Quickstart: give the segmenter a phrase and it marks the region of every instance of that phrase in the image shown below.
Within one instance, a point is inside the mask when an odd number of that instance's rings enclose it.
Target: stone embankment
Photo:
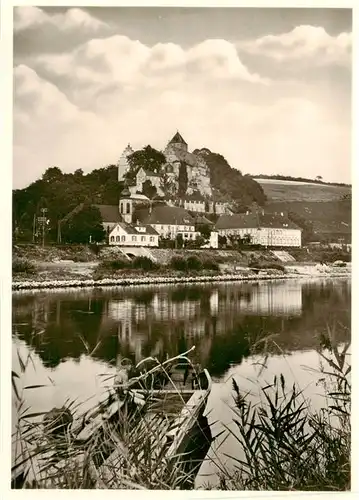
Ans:
[[[125,278],[107,278],[95,280],[91,279],[52,280],[44,281],[29,280],[23,281],[14,281],[12,285],[13,290],[61,288],[88,287],[129,286],[167,284],[220,282],[231,281],[251,281],[281,279],[293,279],[303,277],[350,277],[350,272],[346,269],[332,269],[331,272],[321,272],[312,268],[310,273],[308,269],[301,272],[297,269],[291,272],[283,273],[265,273],[265,272],[245,274],[225,274],[206,276],[184,276],[180,277],[176,276],[143,276],[139,278],[123,277]]]

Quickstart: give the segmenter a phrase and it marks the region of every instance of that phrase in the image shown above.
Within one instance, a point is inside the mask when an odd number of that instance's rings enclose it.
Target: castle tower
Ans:
[[[131,198],[131,194],[127,186],[126,186],[120,194],[119,205],[119,210],[120,214],[125,222],[130,224],[132,223],[133,207],[133,199]]]
[[[168,146],[172,146],[178,149],[180,149],[187,152],[188,150],[188,145],[183,138],[179,132],[177,131],[176,133],[170,141],[169,140]]]
[[[129,168],[128,157],[130,155],[135,152],[134,151],[130,145],[129,143],[123,152],[118,162],[118,181],[122,181],[125,174]]]

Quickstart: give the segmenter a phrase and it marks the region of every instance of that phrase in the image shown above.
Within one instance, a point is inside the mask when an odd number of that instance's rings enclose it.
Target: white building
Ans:
[[[120,222],[110,231],[109,238],[109,244],[112,245],[125,246],[158,247],[158,243],[159,235],[155,229],[150,225],[134,224],[128,224]]]
[[[201,234],[195,230],[195,220],[186,210],[181,207],[175,207],[164,205],[157,205],[152,208],[140,209],[135,211],[134,215],[134,219],[139,221],[144,224],[151,225],[161,237],[166,238],[175,239],[178,234],[182,234],[183,240],[194,240]]]
[[[242,238],[249,235],[251,244],[258,244],[263,246],[290,247],[301,247],[301,234],[302,230],[282,213],[266,214],[263,212],[241,214],[225,215],[220,216],[215,226],[215,230],[222,236],[238,236]]]
[[[123,152],[119,160],[117,165],[118,167],[118,181],[122,181],[130,166],[128,162],[128,158],[134,151],[130,145],[129,143]]]

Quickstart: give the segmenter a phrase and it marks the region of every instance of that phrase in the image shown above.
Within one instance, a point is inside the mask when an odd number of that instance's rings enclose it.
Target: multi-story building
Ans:
[[[279,247],[301,247],[301,229],[282,213],[267,214],[263,211],[254,213],[224,215],[220,216],[215,226],[215,230],[222,236],[238,236],[242,238],[248,235],[252,244],[257,244],[270,247],[274,246]]]

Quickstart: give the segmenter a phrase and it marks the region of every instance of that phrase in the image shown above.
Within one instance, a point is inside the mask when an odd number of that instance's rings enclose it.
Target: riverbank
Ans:
[[[232,281],[252,281],[282,279],[294,279],[302,277],[337,277],[339,278],[351,276],[349,270],[333,269],[328,272],[322,272],[313,270],[310,274],[305,268],[301,272],[297,270],[285,273],[279,271],[275,272],[269,272],[229,274],[204,275],[196,276],[154,276],[146,275],[139,277],[130,277],[132,276],[98,279],[76,279],[36,280],[17,280],[12,282],[12,290],[64,288],[70,288],[79,287],[83,288],[90,287],[128,286],[149,285],[189,283],[200,283]]]
[[[200,283],[222,281],[244,281],[297,278],[302,277],[347,277],[351,275],[351,264],[343,262],[341,268],[332,264],[323,265],[312,260],[313,255],[308,256],[307,252],[296,254],[296,258],[283,251],[284,255],[289,261],[285,262],[270,250],[245,251],[241,250],[185,250],[151,249],[150,253],[130,257],[124,254],[120,248],[104,247],[99,249],[96,257],[93,250],[85,246],[68,248],[48,247],[43,248],[34,245],[28,246],[14,247],[13,262],[13,290],[88,287],[126,286],[186,283]]]

